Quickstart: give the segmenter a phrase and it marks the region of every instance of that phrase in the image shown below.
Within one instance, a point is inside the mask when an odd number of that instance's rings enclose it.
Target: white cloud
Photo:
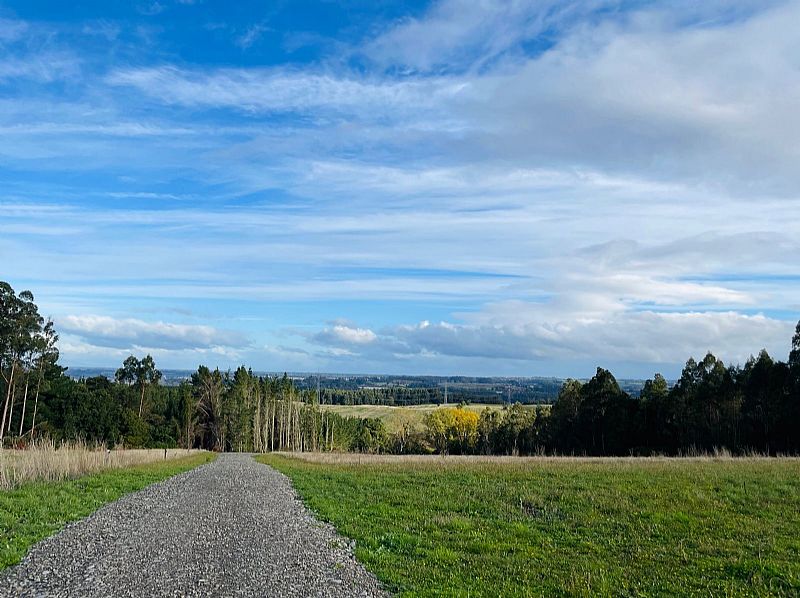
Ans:
[[[0,63],[0,82],[17,79],[27,79],[47,83],[59,80],[64,80],[76,76],[79,70],[79,62],[71,55],[61,52],[46,52],[37,54],[30,54],[23,56],[6,56]]]
[[[523,41],[533,39],[550,29],[550,36],[562,25],[580,16],[586,16],[598,8],[612,3],[595,0],[572,2],[541,0],[534,2],[512,0],[499,2],[493,1],[445,0],[433,4],[427,12],[419,18],[407,17],[394,23],[376,38],[367,43],[361,51],[366,59],[387,68],[400,68],[423,71],[477,68],[515,48]]]
[[[259,23],[251,26],[240,36],[235,40],[237,45],[244,50],[248,49],[260,39],[264,33],[272,29],[263,24]]]
[[[108,316],[94,315],[68,315],[57,319],[56,323],[58,328],[82,339],[90,345],[120,349],[141,348],[169,350],[241,348],[249,343],[241,333],[216,329],[210,326],[178,324],[159,321],[151,322],[130,318],[116,319]]]
[[[471,40],[474,36],[471,27],[461,28],[461,18],[492,30],[484,12],[505,23],[509,13],[531,13],[534,33],[551,21],[574,20],[544,52],[531,56],[518,55],[492,68],[454,74],[398,76],[321,66],[312,70],[241,68],[201,70],[166,66],[114,70],[105,80],[112,85],[130,87],[165,103],[198,108],[222,107],[247,112],[288,112],[304,114],[315,123],[311,130],[291,130],[292,144],[298,144],[296,137],[309,137],[301,152],[305,168],[315,167],[314,177],[342,178],[334,163],[315,162],[314,148],[324,139],[324,154],[366,144],[401,155],[470,168],[475,164],[527,171],[590,171],[612,180],[620,175],[652,184],[701,184],[741,193],[792,193],[800,182],[795,165],[800,159],[800,122],[794,108],[800,101],[800,77],[796,68],[795,22],[800,18],[800,3],[792,2],[724,23],[682,27],[672,13],[653,8],[616,19],[578,19],[588,11],[577,3],[552,3],[532,9],[530,3],[442,3],[428,18],[394,30],[403,40],[385,43],[398,51],[421,52],[429,42],[431,55],[440,55],[436,44],[458,44],[447,38],[447,23]],[[237,155],[238,165],[255,160],[254,171],[266,171],[250,140],[247,160]],[[416,161],[406,160],[408,176],[419,174]],[[423,34],[443,28],[444,35]],[[268,149],[263,158],[275,158]]]
[[[338,324],[327,328],[313,336],[313,340],[320,344],[343,345],[368,345],[376,340],[377,336],[372,330],[363,328],[353,327],[343,324]]]
[[[133,87],[166,103],[198,107],[223,107],[255,111],[306,111],[320,109],[351,112],[364,110],[377,111],[385,115],[397,110],[416,110],[422,107],[434,108],[440,100],[460,94],[464,84],[459,82],[415,80],[394,82],[342,76],[336,74],[314,73],[276,69],[220,69],[209,72],[186,70],[171,66],[116,70],[106,78],[110,85]]]
[[[758,315],[751,316],[735,312],[681,312],[627,311],[586,318],[579,313],[555,313],[546,306],[521,302],[507,302],[489,306],[483,311],[466,318],[469,323],[427,322],[384,329],[365,347],[351,347],[358,357],[370,361],[386,362],[397,356],[417,355],[429,359],[460,357],[497,361],[566,363],[587,362],[667,365],[671,369],[692,356],[700,359],[708,350],[731,363],[743,363],[749,356],[766,347],[777,358],[786,359],[794,323]],[[320,345],[336,344],[339,340],[321,332],[311,339]]]

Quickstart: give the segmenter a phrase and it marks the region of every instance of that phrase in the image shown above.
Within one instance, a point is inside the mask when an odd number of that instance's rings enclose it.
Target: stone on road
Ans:
[[[243,454],[222,454],[213,462],[136,492],[104,507],[87,518],[69,525],[56,535],[37,544],[19,565],[5,572],[0,579],[0,596],[141,597],[165,596],[385,596],[378,581],[354,559],[350,542],[338,535],[329,525],[321,523],[302,505],[287,477]]]

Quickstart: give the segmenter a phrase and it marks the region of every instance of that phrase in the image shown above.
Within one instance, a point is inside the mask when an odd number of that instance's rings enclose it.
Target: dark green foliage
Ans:
[[[796,368],[800,367],[800,322],[798,322],[795,331],[792,342],[789,358],[789,366],[792,368]]]
[[[662,376],[658,375],[646,382],[639,398],[632,398],[622,392],[609,372],[599,368],[595,377],[584,385],[571,381],[566,382],[551,412],[548,449],[564,453],[603,455],[647,454],[682,454],[726,449],[738,453],[748,452],[796,454],[800,451],[800,395],[798,381],[800,367],[774,360],[763,350],[757,358],[751,358],[742,368],[728,367],[709,353],[702,361],[689,360],[676,384],[670,389]]]
[[[479,423],[477,452],[488,454],[532,454],[542,452],[579,455],[686,454],[724,449],[737,453],[800,454],[800,365],[775,361],[763,350],[757,358],[752,358],[742,367],[727,367],[710,353],[701,361],[689,360],[676,384],[670,389],[665,379],[659,374],[646,382],[639,397],[631,397],[622,391],[611,373],[601,368],[585,385],[575,380],[566,381],[548,416],[540,409],[535,416],[513,407],[497,412],[483,412]]]

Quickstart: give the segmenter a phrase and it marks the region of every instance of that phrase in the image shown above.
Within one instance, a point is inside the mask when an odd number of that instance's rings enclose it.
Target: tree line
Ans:
[[[787,363],[775,360],[764,350],[741,366],[727,366],[710,352],[700,361],[689,359],[676,383],[671,387],[660,373],[646,381],[638,398],[623,391],[610,371],[600,367],[588,382],[567,379],[551,409],[526,409],[519,404],[500,410],[485,410],[479,415],[459,408],[440,409],[427,416],[424,431],[415,435],[410,429],[403,445],[411,451],[425,450],[438,452],[491,454],[666,455],[678,455],[726,450],[736,454],[800,454],[800,326],[798,322]]]
[[[36,436],[49,436],[55,440],[80,439],[110,446],[203,448],[219,451],[326,450],[376,450],[383,444],[382,425],[376,421],[345,417],[321,411],[314,392],[298,390],[287,376],[257,376],[242,366],[231,373],[200,366],[189,381],[176,386],[160,386],[162,375],[151,355],[127,357],[112,380],[99,376],[73,380],[58,363],[57,335],[53,323],[40,315],[31,291],[16,293],[9,283],[0,281],[0,396],[3,400],[3,412],[0,421],[0,445],[22,446]]]
[[[58,337],[52,321],[42,318],[29,290],[16,294],[10,284],[0,281],[0,397],[3,401],[0,444],[23,444],[36,435],[47,435],[56,440],[74,438],[132,447],[193,447],[221,451],[347,451],[407,453],[552,454],[623,455],[676,454],[724,449],[737,453],[800,454],[800,322],[795,333],[787,362],[775,360],[764,350],[741,366],[728,366],[709,353],[700,362],[690,359],[673,386],[658,374],[646,382],[638,397],[623,391],[610,371],[600,368],[589,381],[566,380],[551,408],[529,408],[516,404],[475,413],[459,407],[443,407],[429,414],[421,428],[408,423],[390,434],[381,420],[344,417],[321,408],[315,388],[299,388],[286,376],[258,376],[244,366],[228,373],[202,366],[186,381],[177,386],[161,386],[162,376],[151,356],[126,358],[112,381],[102,376],[72,380],[58,364]],[[399,388],[376,391],[375,398],[391,399],[391,404],[414,404],[438,389]],[[337,389],[337,398],[357,402],[347,389]]]

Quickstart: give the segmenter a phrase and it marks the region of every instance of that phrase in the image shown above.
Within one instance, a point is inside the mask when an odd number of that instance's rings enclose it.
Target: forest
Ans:
[[[200,365],[189,381],[165,387],[152,356],[129,356],[111,379],[101,376],[73,380],[59,364],[58,335],[52,321],[43,319],[30,291],[15,292],[9,284],[0,281],[0,397],[3,401],[0,440],[4,446],[23,446],[33,438],[45,436],[57,441],[78,438],[111,446],[140,447],[194,447],[220,451],[334,451],[484,454],[674,455],[725,450],[735,453],[800,454],[800,322],[795,333],[787,362],[776,360],[763,351],[742,365],[727,365],[709,353],[700,362],[689,358],[678,381],[671,387],[659,373],[647,382],[637,398],[623,391],[610,371],[601,368],[587,381],[565,380],[553,406],[530,409],[516,404],[478,414],[456,407],[441,407],[427,416],[423,428],[408,426],[390,435],[381,420],[346,417],[320,409],[314,389],[299,389],[288,376],[257,376],[243,366],[230,373]]]

